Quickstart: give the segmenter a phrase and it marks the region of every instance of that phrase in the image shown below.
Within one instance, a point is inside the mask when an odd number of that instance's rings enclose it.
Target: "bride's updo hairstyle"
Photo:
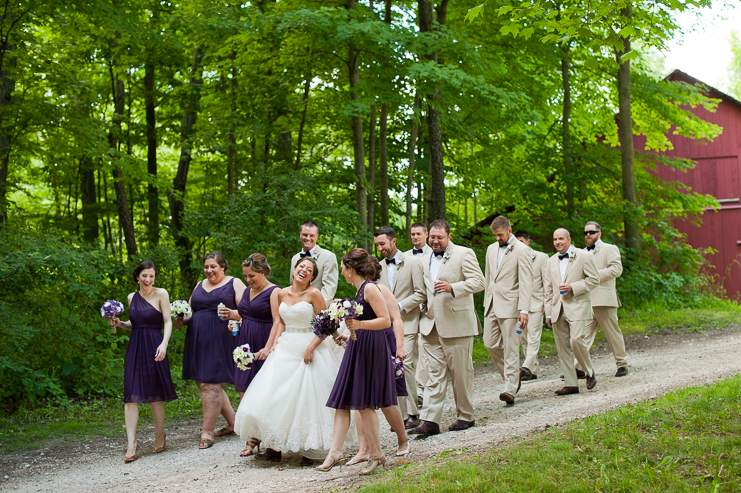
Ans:
[[[365,279],[373,280],[380,279],[381,267],[377,260],[369,254],[365,249],[359,248],[354,248],[346,253],[342,258],[342,262],[346,267],[351,268],[359,275]]]
[[[307,261],[311,262],[313,266],[312,278],[311,278],[310,282],[312,282],[317,278],[318,274],[318,266],[315,260],[310,256],[306,256],[308,257],[301,258],[297,261],[294,267],[294,269],[299,266],[302,262]]]

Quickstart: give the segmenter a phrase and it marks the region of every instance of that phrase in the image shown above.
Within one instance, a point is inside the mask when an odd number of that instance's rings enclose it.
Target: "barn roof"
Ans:
[[[665,77],[665,80],[685,82],[694,85],[701,84],[707,87],[708,89],[707,95],[714,98],[720,98],[731,102],[741,107],[741,101],[738,100],[731,96],[726,94],[702,81],[680,70],[675,70]]]

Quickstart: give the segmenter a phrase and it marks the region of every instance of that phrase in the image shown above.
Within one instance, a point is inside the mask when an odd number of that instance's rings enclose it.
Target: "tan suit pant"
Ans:
[[[474,421],[474,410],[472,401],[474,372],[472,358],[473,336],[446,338],[440,338],[434,325],[429,335],[422,335],[424,353],[427,360],[429,376],[424,393],[424,405],[419,416],[423,420],[440,424],[449,380],[452,384],[458,420]]]
[[[411,415],[418,416],[419,412],[417,402],[417,382],[416,371],[420,357],[419,345],[418,342],[419,338],[417,333],[413,334],[404,334],[404,345],[408,355],[404,361],[405,381],[408,394],[408,397],[399,397],[399,405],[403,418],[406,419]]]
[[[529,313],[528,322],[527,326],[520,336],[520,341],[522,345],[525,356],[525,360],[522,366],[529,369],[534,375],[538,375],[539,367],[538,355],[541,340],[543,321],[544,316],[542,311]]]
[[[429,378],[428,367],[423,348],[422,335],[420,332],[417,339],[417,351],[419,355],[418,364],[416,367],[416,381],[418,394],[424,394],[424,389]]]
[[[491,314],[486,315],[484,323],[483,342],[492,360],[504,381],[504,392],[514,396],[517,391],[520,364],[519,353],[519,336],[516,332],[518,324],[518,318],[498,318]]]
[[[617,367],[627,367],[628,363],[623,334],[618,324],[617,307],[599,307],[593,307],[594,318],[590,320],[586,321],[586,339],[590,349],[594,343],[598,323],[603,332],[613,353]],[[583,371],[583,368],[577,364],[576,368]]]
[[[593,376],[594,372],[589,353],[589,346],[587,342],[584,320],[569,321],[562,312],[557,322],[553,323],[553,332],[564,377],[565,386],[570,387],[578,387],[575,365],[575,358],[589,376]]]

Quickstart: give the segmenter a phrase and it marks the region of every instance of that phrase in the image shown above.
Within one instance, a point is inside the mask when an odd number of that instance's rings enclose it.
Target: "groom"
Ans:
[[[317,278],[310,285],[320,290],[328,306],[333,299],[337,289],[338,283],[338,268],[336,255],[333,253],[320,247],[317,243],[318,233],[318,227],[316,223],[312,221],[306,221],[301,226],[300,238],[302,245],[302,251],[294,255],[291,260],[290,271],[290,278],[289,283],[293,282],[294,275],[293,271],[298,261],[302,258],[309,256],[316,261],[318,268]]]
[[[472,398],[474,370],[472,361],[473,337],[478,334],[480,326],[475,310],[473,294],[484,290],[484,277],[473,249],[453,244],[450,240],[450,226],[445,220],[436,220],[430,225],[429,236],[431,248],[422,259],[426,291],[426,309],[420,323],[424,352],[428,366],[429,375],[424,392],[424,404],[419,417],[426,422],[408,433],[431,436],[439,433],[448,381],[452,383],[458,419],[449,427],[449,431],[465,430],[475,425]]]

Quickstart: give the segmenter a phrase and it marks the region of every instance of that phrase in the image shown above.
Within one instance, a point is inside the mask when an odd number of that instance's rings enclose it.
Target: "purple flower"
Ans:
[[[397,379],[403,379],[404,377],[404,368],[402,360],[394,356],[393,361],[393,367],[396,380]]]
[[[121,302],[114,300],[107,300],[101,307],[100,311],[101,317],[106,318],[111,318],[119,315],[124,312],[124,306]]]

